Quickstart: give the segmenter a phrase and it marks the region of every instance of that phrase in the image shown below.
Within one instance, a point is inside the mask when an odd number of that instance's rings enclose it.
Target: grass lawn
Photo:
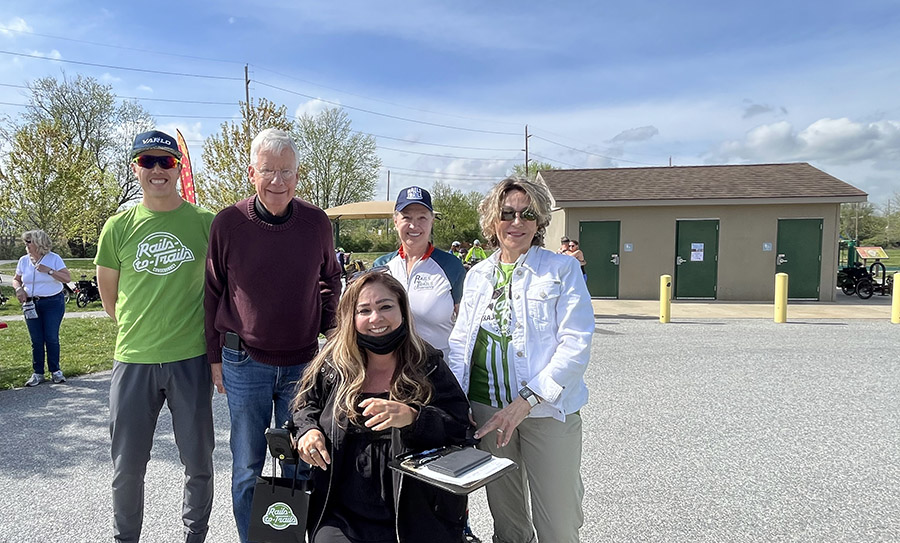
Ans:
[[[110,369],[112,368],[116,331],[113,319],[105,318],[72,318],[63,320],[60,330],[61,356],[61,369],[67,377],[75,376]],[[22,387],[32,372],[30,338],[24,321],[8,322],[8,328],[0,330],[0,389]]]
[[[93,259],[87,258],[71,258],[69,259],[64,259],[66,266],[70,271],[73,282],[79,280],[82,274],[86,275],[86,279],[91,279],[96,273],[96,268],[93,263]],[[0,271],[5,275],[11,276],[15,274],[16,263],[7,263],[0,266]]]

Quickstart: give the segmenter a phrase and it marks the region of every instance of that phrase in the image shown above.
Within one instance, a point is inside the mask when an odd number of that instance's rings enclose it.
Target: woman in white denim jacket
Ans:
[[[541,248],[550,216],[550,197],[545,186],[518,178],[507,178],[497,185],[480,205],[482,232],[498,250],[468,272],[458,318],[450,338],[450,366],[470,400],[479,438],[483,437],[481,448],[516,461],[521,469],[487,486],[487,497],[494,521],[494,541],[498,543],[525,543],[534,541],[536,530],[539,541],[578,542],[578,531],[583,523],[583,487],[580,474],[582,439],[581,409],[589,397],[583,376],[589,359],[594,320],[590,297],[576,259]],[[527,496],[531,495],[532,511],[528,511]]]

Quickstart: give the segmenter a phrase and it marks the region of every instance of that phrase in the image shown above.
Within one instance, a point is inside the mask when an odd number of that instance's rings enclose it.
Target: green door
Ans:
[[[819,299],[823,219],[778,219],[776,265],[775,269],[776,273],[787,273],[789,277],[788,284],[788,298],[793,299]]]
[[[619,272],[619,247],[620,225],[619,221],[580,222],[579,244],[586,262],[587,286],[592,297],[613,298],[618,298]]]
[[[676,240],[675,283],[674,294],[675,298],[686,299],[686,298],[715,299],[717,291],[717,260],[719,220],[678,220],[676,228]]]

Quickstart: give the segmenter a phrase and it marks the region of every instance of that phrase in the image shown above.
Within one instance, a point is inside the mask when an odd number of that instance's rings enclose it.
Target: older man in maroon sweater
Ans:
[[[212,222],[208,254],[205,303],[207,350],[217,392],[227,394],[231,422],[232,480],[233,509],[241,542],[247,542],[253,489],[266,457],[265,429],[271,425],[274,410],[276,426],[290,419],[289,406],[296,382],[318,349],[318,334],[332,327],[341,287],[340,268],[334,256],[331,223],[320,208],[294,197],[297,181],[298,149],[288,134],[282,130],[266,129],[252,141],[249,174],[258,194],[221,211]],[[293,476],[293,466],[284,465],[287,477]],[[308,466],[302,465],[300,476],[308,473]]]

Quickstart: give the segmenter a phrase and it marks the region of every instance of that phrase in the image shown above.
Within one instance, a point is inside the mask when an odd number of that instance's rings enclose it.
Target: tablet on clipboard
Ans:
[[[493,456],[490,453],[469,447],[448,447],[435,454],[417,457],[413,456],[391,461],[388,465],[391,469],[455,494],[466,495],[503,476],[518,467],[512,460]]]

